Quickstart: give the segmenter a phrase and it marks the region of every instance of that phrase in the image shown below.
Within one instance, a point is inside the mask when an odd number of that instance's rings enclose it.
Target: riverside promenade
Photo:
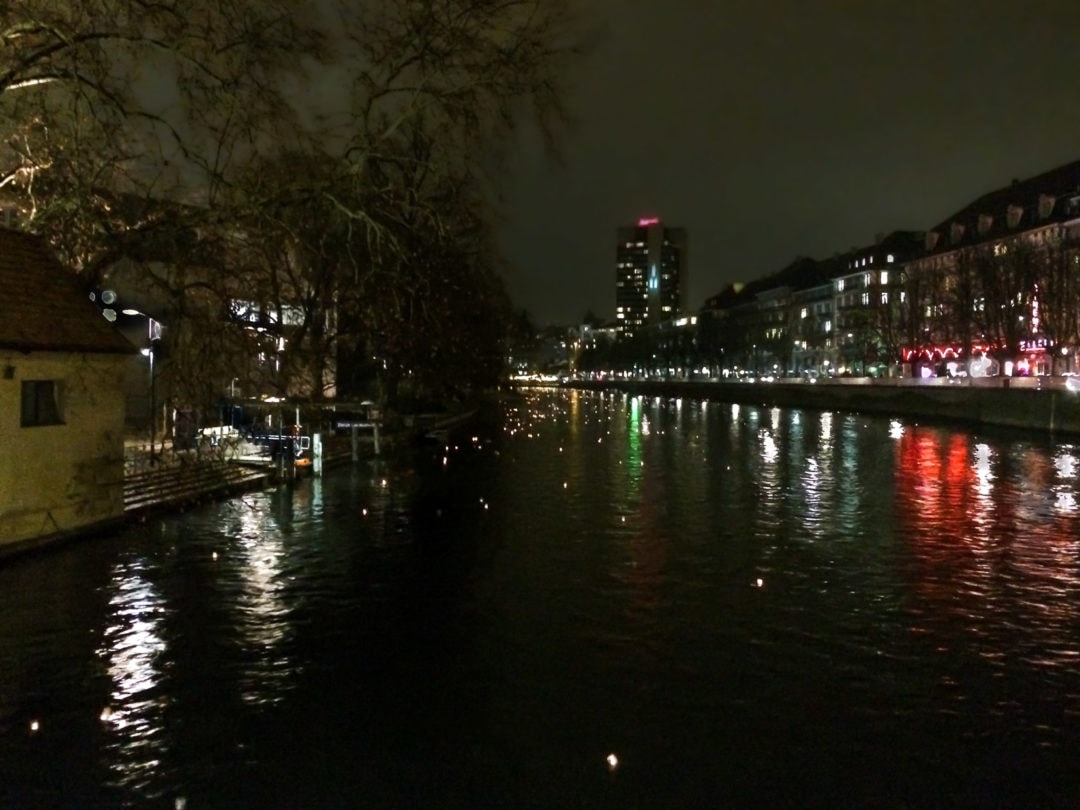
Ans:
[[[775,407],[846,411],[1024,431],[1054,437],[1080,437],[1080,388],[1075,377],[994,377],[981,379],[939,378],[928,380],[909,379],[834,378],[812,381],[779,379],[772,381],[743,382],[716,380],[647,380],[625,379],[567,381],[564,385],[585,390],[617,390],[632,394],[700,399]]]
[[[291,456],[285,461],[271,456],[267,444],[249,441],[238,434],[224,434],[213,442],[206,440],[196,449],[175,450],[170,439],[152,445],[144,439],[130,438],[124,444],[124,512],[127,519],[144,517],[147,513],[179,508],[191,504],[263,488],[313,474],[313,456],[309,449],[295,464]],[[437,440],[445,440],[449,433],[476,418],[477,409],[473,406],[460,412],[413,415],[396,430],[356,430],[354,435],[327,434],[322,437],[322,467],[330,468],[381,455],[408,438],[425,436]]]
[[[311,473],[311,466],[283,465],[270,456],[267,447],[241,440],[188,450],[174,450],[171,441],[160,442],[152,448],[147,441],[132,438],[125,442],[124,463],[124,512],[127,519],[144,517],[149,513],[179,508],[196,503],[263,488],[275,483]],[[354,449],[350,437],[329,437],[324,443],[323,466],[328,467],[350,462],[354,457],[367,458],[376,454],[373,438],[369,435],[360,437]]]

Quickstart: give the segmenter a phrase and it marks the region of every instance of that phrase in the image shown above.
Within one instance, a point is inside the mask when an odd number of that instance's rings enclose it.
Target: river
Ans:
[[[449,444],[331,472],[324,478],[200,507],[11,562],[0,568],[0,804],[11,807],[316,808],[1080,807],[1080,447],[860,416],[589,392],[537,390],[503,403],[499,414]]]

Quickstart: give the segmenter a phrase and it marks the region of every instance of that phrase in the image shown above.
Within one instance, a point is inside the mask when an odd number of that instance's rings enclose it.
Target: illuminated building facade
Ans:
[[[685,229],[665,227],[658,218],[641,218],[636,225],[618,228],[616,251],[616,317],[620,334],[628,337],[647,325],[673,319],[686,310],[688,273],[687,266],[687,234]]]

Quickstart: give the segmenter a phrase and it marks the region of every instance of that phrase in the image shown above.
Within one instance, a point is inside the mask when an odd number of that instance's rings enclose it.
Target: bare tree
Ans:
[[[238,377],[254,389],[321,399],[343,346],[355,357],[378,355],[385,379],[425,379],[435,388],[446,385],[449,368],[477,371],[488,363],[465,363],[464,357],[494,356],[507,307],[492,230],[500,157],[516,127],[527,115],[549,139],[561,118],[566,61],[575,54],[567,5],[559,0],[377,0],[371,3],[340,3],[113,0],[16,0],[0,5],[0,104],[3,108],[0,185],[25,216],[92,285],[125,273],[128,284],[153,293],[170,322],[168,351],[177,397],[207,403]]]
[[[1042,330],[1056,346],[1074,346],[1080,342],[1080,253],[1080,234],[1067,232],[1063,227],[1061,232],[1048,241],[1038,262],[1038,273],[1037,288]]]
[[[1001,243],[980,245],[972,259],[978,277],[977,281],[980,292],[981,318],[987,339],[992,345],[993,354],[1003,360],[1019,354],[1021,340],[1032,336],[1032,304],[1037,293],[1038,273],[1038,259],[1032,247],[1022,240],[1016,240],[1010,244]]]

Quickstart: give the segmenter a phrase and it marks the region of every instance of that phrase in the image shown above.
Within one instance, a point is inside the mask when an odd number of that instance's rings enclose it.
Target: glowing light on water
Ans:
[[[989,499],[993,489],[995,476],[992,469],[993,452],[987,444],[981,443],[975,446],[973,467],[976,479],[976,492],[984,499]]]
[[[770,463],[776,461],[779,456],[779,450],[773,436],[762,430],[761,441],[762,439],[762,457],[764,461]]]

